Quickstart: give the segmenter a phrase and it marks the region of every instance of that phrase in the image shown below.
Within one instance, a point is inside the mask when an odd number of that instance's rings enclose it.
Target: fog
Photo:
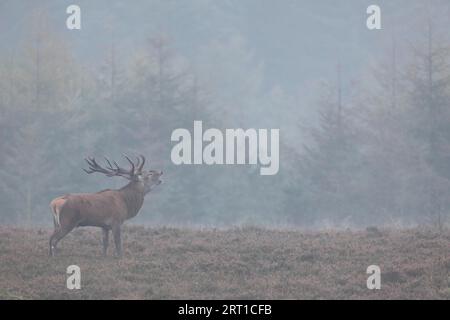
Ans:
[[[108,188],[119,188],[128,182],[118,177],[86,174],[84,158],[92,155],[102,162],[104,155],[126,166],[124,155],[146,155],[146,168],[164,171],[163,182],[149,193],[139,214],[131,223],[158,226],[210,227],[255,226],[279,228],[357,228],[371,226],[407,227],[417,225],[446,226],[450,208],[450,34],[448,30],[449,1],[396,0],[376,1],[381,9],[382,30],[369,30],[366,25],[368,7],[374,1],[348,0],[336,6],[336,1],[204,0],[117,1],[22,1],[0,0],[0,224],[52,226],[52,218],[48,205],[53,198],[67,193],[94,192]],[[171,158],[171,134],[178,127],[193,131],[195,120],[202,121],[204,129],[279,129],[279,171],[273,175],[260,175],[260,165],[175,165]],[[81,30],[68,30],[66,7],[76,3],[81,9]]]

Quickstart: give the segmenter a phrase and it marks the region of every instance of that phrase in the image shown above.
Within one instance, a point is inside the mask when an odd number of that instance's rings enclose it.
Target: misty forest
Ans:
[[[158,1],[76,1],[82,9],[82,30],[68,30],[65,26],[67,1],[2,1],[0,9],[0,224],[51,227],[50,200],[65,193],[92,192],[126,185],[124,179],[84,174],[86,156],[107,157],[124,164],[123,154],[146,156],[149,169],[164,170],[163,183],[148,196],[141,212],[131,223],[159,226],[221,227],[244,226],[304,228],[355,228],[373,226],[407,227],[421,225],[443,228],[448,224],[450,213],[450,37],[448,30],[449,1],[378,1],[382,9],[382,30],[368,30],[366,25],[368,1],[346,1],[336,8],[333,1],[283,1],[283,7],[276,1]],[[192,129],[195,120],[201,120],[207,128],[280,128],[280,168],[277,175],[260,176],[258,165],[174,165],[171,160],[171,133],[177,128]]]

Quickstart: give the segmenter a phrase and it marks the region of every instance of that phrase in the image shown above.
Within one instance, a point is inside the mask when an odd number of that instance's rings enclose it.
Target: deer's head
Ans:
[[[105,158],[106,163],[106,167],[100,166],[92,156],[84,160],[90,165],[88,170],[82,169],[89,174],[96,172],[102,173],[109,177],[115,176],[119,176],[131,181],[134,182],[137,187],[146,194],[152,190],[153,186],[158,185],[162,182],[160,178],[163,173],[162,171],[148,170],[143,170],[145,162],[145,157],[141,155],[137,157],[137,161],[133,162],[129,157],[125,155],[126,160],[129,162],[130,166],[128,169],[121,168],[115,161],[111,161]]]

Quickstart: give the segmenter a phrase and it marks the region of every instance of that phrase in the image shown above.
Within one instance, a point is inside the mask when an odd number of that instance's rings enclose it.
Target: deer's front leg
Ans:
[[[109,229],[107,228],[102,228],[103,234],[103,255],[106,256],[107,254],[107,250],[109,243]]]
[[[121,232],[120,225],[113,227],[113,234],[116,250],[116,254],[119,258],[122,257],[122,249],[121,236]]]

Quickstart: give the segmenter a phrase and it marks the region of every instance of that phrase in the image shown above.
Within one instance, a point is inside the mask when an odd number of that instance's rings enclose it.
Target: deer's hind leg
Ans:
[[[59,241],[64,237],[71,231],[73,230],[74,226],[69,227],[65,228],[60,227],[55,229],[49,241],[49,253],[50,257],[55,255],[56,247]]]

